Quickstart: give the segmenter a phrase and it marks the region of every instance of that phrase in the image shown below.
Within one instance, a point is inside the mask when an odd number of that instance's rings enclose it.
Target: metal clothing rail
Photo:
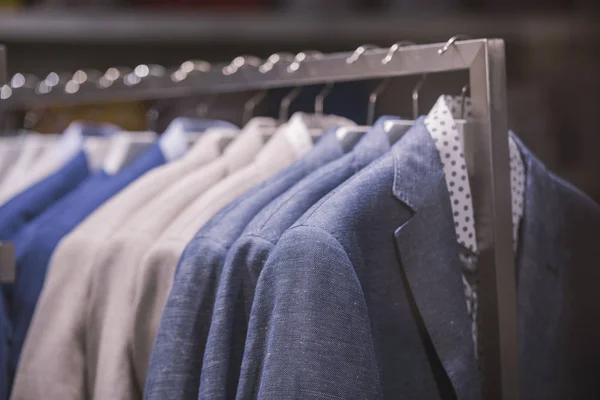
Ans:
[[[319,54],[299,53],[292,62],[268,62],[261,64],[250,57],[239,57],[227,66],[216,66],[205,63],[194,73],[180,75],[167,73],[152,76],[144,67],[138,79],[120,79],[103,88],[89,82],[67,88],[58,85],[42,94],[32,93],[33,89],[5,90],[4,99],[0,99],[0,111],[29,107],[41,107],[53,104],[91,103],[114,100],[152,100],[198,94],[211,94],[359,80],[396,77],[428,73],[467,70],[470,76],[470,88],[473,107],[473,131],[465,132],[465,150],[469,169],[473,174],[473,191],[478,249],[479,293],[479,340],[481,347],[480,362],[482,368],[484,399],[519,400],[516,291],[512,236],[506,88],[504,41],[499,39],[484,39],[455,41],[456,37],[446,43],[408,46],[393,46],[389,49],[373,49],[362,47],[353,53]]]

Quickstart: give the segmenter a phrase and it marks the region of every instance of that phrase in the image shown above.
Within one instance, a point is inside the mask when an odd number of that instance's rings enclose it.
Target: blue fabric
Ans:
[[[74,157],[60,169],[49,177],[33,185],[10,200],[0,207],[0,240],[13,240],[22,227],[23,227],[46,209],[77,187],[80,183],[86,179],[90,173],[86,156],[83,151]]]
[[[375,399],[454,398],[453,389],[442,367],[429,350],[430,343],[411,296],[411,288],[402,267],[419,269],[419,288],[434,297],[453,292],[446,301],[429,304],[438,317],[438,325],[445,325],[450,342],[442,345],[457,350],[452,356],[454,378],[469,377],[455,394],[462,399],[475,399],[478,392],[477,370],[461,279],[461,269],[448,194],[438,153],[420,118],[390,152],[354,176],[313,206],[280,238],[259,276],[251,312],[238,392],[239,398],[362,398]],[[427,236],[410,229],[409,240],[399,248],[396,236],[414,224],[427,232]],[[404,251],[413,252],[413,265],[406,265]],[[395,184],[408,191],[399,200]],[[434,286],[428,281],[439,278],[441,282]]]
[[[459,252],[445,179],[438,153],[421,119],[390,151],[309,209],[278,241],[259,276],[251,312],[237,396],[243,398],[481,399],[481,390],[469,320],[463,293]],[[580,192],[552,175],[520,144],[527,165],[526,202],[516,260],[518,291],[520,366],[523,399],[597,398],[600,391],[598,379],[600,346],[600,307],[597,300],[600,248],[597,244],[597,230],[600,225],[600,208]]]
[[[9,360],[9,375],[12,380],[31,319],[42,288],[50,258],[59,241],[103,203],[145,172],[164,163],[165,158],[156,143],[129,166],[114,176],[101,172],[90,176],[73,191],[53,205],[22,229],[14,241],[16,251],[17,271],[15,283],[7,286],[9,314],[13,324],[13,330]]]
[[[522,398],[569,399],[585,399],[600,398],[600,362],[598,358],[600,351],[600,303],[598,299],[598,284],[600,280],[598,234],[600,223],[600,207],[578,189],[552,174],[523,144],[517,137],[513,136],[523,155],[527,171],[525,194],[524,216],[519,236],[520,240],[516,261],[517,267],[520,367]]]
[[[385,121],[396,118],[386,117],[380,119],[370,131],[363,136],[352,152],[322,167],[299,182],[260,211],[250,223],[228,252],[221,275],[202,367],[199,398],[216,399],[235,398],[246,336],[247,323],[254,294],[255,282],[273,247],[283,233],[317,201],[357,172],[388,151],[390,147],[389,135],[384,131]]]
[[[174,282],[162,318],[154,348],[152,352],[144,397],[148,399],[163,399],[167,398],[190,399],[197,399],[202,361],[218,283],[221,273],[221,268],[229,247],[239,236],[248,223],[262,208],[305,176],[327,163],[342,156],[343,150],[333,130],[324,135],[306,156],[237,199],[216,214],[196,235],[187,247],[179,263]]]

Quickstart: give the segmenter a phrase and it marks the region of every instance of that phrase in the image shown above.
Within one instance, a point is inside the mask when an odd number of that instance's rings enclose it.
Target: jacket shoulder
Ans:
[[[392,153],[388,153],[340,185],[316,203],[295,223],[294,227],[302,225],[319,227],[327,231],[336,230],[341,222],[354,220],[357,214],[364,213],[372,206],[377,204],[377,198],[390,195],[394,180],[394,161]]]

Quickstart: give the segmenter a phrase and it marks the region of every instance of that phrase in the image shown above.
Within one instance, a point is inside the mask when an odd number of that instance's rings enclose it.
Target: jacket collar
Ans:
[[[418,311],[417,320],[421,320],[427,335],[426,342],[430,342],[434,349],[436,361],[444,370],[457,397],[463,399],[479,399],[481,391],[469,318],[463,293],[461,262],[459,258],[459,246],[456,240],[449,196],[441,163],[436,147],[421,117],[398,143],[392,147],[395,169],[393,188],[393,195],[413,211],[413,216],[395,231],[395,238],[406,280]]]

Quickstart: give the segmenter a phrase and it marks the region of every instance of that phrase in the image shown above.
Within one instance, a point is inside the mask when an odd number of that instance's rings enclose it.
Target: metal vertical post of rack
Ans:
[[[0,44],[0,86],[6,83],[7,79],[7,68],[6,53],[6,47]]]
[[[516,276],[512,234],[509,160],[505,60],[504,41],[488,39],[469,65],[471,94],[475,115],[472,134],[465,136],[465,150],[474,181],[472,185],[475,210],[476,229],[479,254],[478,259],[479,339],[481,347],[480,364],[482,368],[484,399],[520,399],[518,359]],[[457,48],[454,56],[460,57]]]
[[[479,320],[480,364],[482,368],[484,399],[516,400],[520,398],[517,335],[517,312],[514,255],[512,237],[505,64],[504,42],[499,39],[479,39],[435,44],[396,47],[392,49],[367,49],[358,58],[348,52],[310,57],[305,53],[299,54],[292,64],[276,62],[267,70],[243,63],[225,67],[214,66],[209,70],[189,75],[184,79],[174,81],[168,75],[140,81],[134,85],[116,82],[108,88],[88,84],[67,92],[57,87],[50,92],[39,95],[14,91],[8,99],[0,100],[0,111],[29,107],[42,107],[53,104],[86,103],[116,100],[154,100],[196,94],[210,94],[245,91],[359,80],[374,79],[462,70],[469,70],[474,115],[473,130],[465,132],[465,151],[472,178],[478,248],[479,294]]]
[[[8,283],[14,281],[15,268],[15,252],[13,244],[9,242],[4,242],[0,241],[0,283]],[[0,45],[0,88],[7,80],[6,48],[2,45]]]

